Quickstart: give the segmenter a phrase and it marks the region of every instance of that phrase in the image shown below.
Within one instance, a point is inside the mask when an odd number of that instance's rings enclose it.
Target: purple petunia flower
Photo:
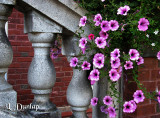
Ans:
[[[133,67],[133,62],[129,61],[126,61],[126,64],[124,66],[126,70],[134,68]]]
[[[114,52],[113,50],[110,55],[111,55],[111,59],[115,59],[120,57],[120,50],[116,48],[115,50],[114,48]]]
[[[95,55],[93,59],[93,65],[96,67],[94,68],[99,68],[100,69],[104,67],[104,55],[100,53],[99,53],[95,54]]]
[[[84,61],[82,65],[81,64],[82,70],[90,70],[90,68],[91,64],[89,62],[85,61]]]
[[[108,111],[109,115],[110,118],[115,118],[116,116],[115,108],[111,107],[108,107]]]
[[[158,93],[157,99],[159,104],[160,104],[160,90]]]
[[[130,100],[130,101],[133,105],[133,109],[132,107],[133,112],[136,110],[137,106],[134,100]]]
[[[79,41],[79,47],[81,48],[85,48],[85,46],[87,43],[87,39],[85,38],[81,38]]]
[[[140,18],[140,20],[138,22],[138,29],[141,31],[146,31],[148,29],[149,21],[148,20],[144,18]]]
[[[144,63],[144,59],[141,57],[139,57],[137,61],[136,59],[137,65],[143,64]]]
[[[97,14],[97,16],[96,14],[93,21],[96,22],[95,25],[95,26],[99,26],[101,24],[102,18],[101,14]]]
[[[91,71],[89,76],[90,78],[90,80],[98,81],[99,79],[99,75],[100,73],[98,69],[95,69]]]
[[[112,20],[110,21],[109,22],[109,27],[111,31],[116,31],[119,27],[119,25],[117,21],[116,20]]]
[[[135,91],[133,95],[134,99],[134,100],[136,103],[143,102],[145,98],[144,94],[143,94],[142,90],[136,90],[136,93]]]
[[[110,79],[113,81],[118,81],[119,77],[120,79],[120,74],[118,73],[116,69],[111,69],[109,72]]]
[[[139,52],[135,49],[130,49],[129,53],[131,61],[132,60],[138,60],[139,56]]]
[[[108,108],[107,110],[106,106],[101,106],[100,108],[101,112],[106,113],[104,114],[108,114]]]
[[[52,52],[51,54],[51,58],[54,59],[56,59],[58,57],[58,53],[56,53]]]
[[[128,113],[133,113],[133,104],[129,101],[127,102],[125,102],[123,106],[124,106],[123,111],[123,112]]]
[[[116,13],[122,15],[126,16],[128,11],[130,10],[130,7],[126,5],[124,7],[120,7],[117,11],[119,11]]]
[[[157,59],[160,60],[160,50],[157,54]]]
[[[105,38],[103,39],[107,39],[109,35],[108,36],[107,32],[101,31],[99,33],[100,37]]]
[[[109,23],[108,21],[102,21],[101,26],[101,30],[105,32],[110,30]]]
[[[96,43],[98,48],[103,48],[104,49],[106,45],[106,40],[105,39],[101,37],[97,37],[95,40],[95,44]]]
[[[80,17],[79,27],[85,26],[87,19],[86,15],[85,17],[84,15],[81,19]]]
[[[98,101],[98,98],[95,97],[91,99],[91,104],[92,106],[96,106]]]
[[[116,59],[111,59],[110,61],[111,63],[111,67],[114,68],[118,68],[119,67],[121,63],[120,64],[120,59],[118,58],[114,58]]]
[[[70,61],[70,67],[76,67],[78,63],[78,58],[77,57],[73,57]]]
[[[112,103],[112,98],[109,96],[105,96],[103,99],[103,103],[106,105],[111,105]]]

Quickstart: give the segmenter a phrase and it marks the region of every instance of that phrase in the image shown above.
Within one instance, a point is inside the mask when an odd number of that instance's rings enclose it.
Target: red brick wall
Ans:
[[[143,85],[144,83],[144,88],[145,86],[148,92],[156,91],[155,90],[157,85],[160,90],[160,69],[157,58],[153,58],[147,57],[149,58],[145,58],[144,63],[144,65],[140,66],[143,68],[139,68],[140,73],[138,78]],[[157,109],[157,102],[153,100],[145,99],[145,101],[141,103],[139,103],[137,109],[135,113],[129,114],[124,114],[125,117],[123,118],[160,118],[160,112],[157,111],[160,111],[158,107]],[[126,84],[128,83],[126,82],[125,91],[125,98],[126,100],[130,100],[133,99],[133,92],[135,92],[137,88],[138,89],[135,83]],[[132,80],[132,77],[130,76],[128,76],[128,80]]]
[[[31,92],[31,90],[28,84],[27,77],[28,69],[32,59],[33,55],[34,55],[33,50],[33,49],[30,42],[29,42],[27,34],[24,34],[23,31],[24,27],[23,22],[24,24],[24,18],[23,14],[19,12],[14,9],[10,17],[9,16],[8,33],[8,37],[11,43],[13,50],[13,55],[14,53],[13,60],[13,61],[9,68],[8,73],[8,82],[13,85],[13,87],[17,92],[18,95],[17,96],[18,101],[17,102],[26,105],[24,104],[29,104],[31,103],[33,99],[33,95]],[[69,83],[71,79],[72,75],[72,68],[70,68],[66,58],[65,56],[60,55],[58,59],[53,60],[54,66],[55,64],[56,74],[56,79],[57,79],[51,95],[51,100],[58,106],[60,106],[67,105],[66,96],[66,90]]]

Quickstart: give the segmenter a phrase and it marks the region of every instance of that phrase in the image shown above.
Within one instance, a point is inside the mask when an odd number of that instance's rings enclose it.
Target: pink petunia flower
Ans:
[[[89,41],[90,40],[94,39],[94,34],[89,34],[88,39],[89,37]]]
[[[87,19],[86,15],[85,17],[84,15],[81,19],[80,17],[79,27],[85,26]]]
[[[91,104],[92,106],[96,106],[98,102],[98,98],[95,97],[91,99]]]
[[[114,108],[110,106],[109,108],[108,106],[108,110],[109,116],[111,118],[115,118],[116,117],[116,113],[115,108]]]
[[[157,99],[159,104],[160,104],[160,90],[158,93]]]
[[[82,65],[81,64],[82,70],[90,70],[91,64],[89,62],[85,61],[84,61]]]
[[[129,101],[127,102],[125,102],[123,106],[124,106],[123,111],[125,113],[133,113],[134,109],[132,108],[134,108],[133,104]]]
[[[105,96],[103,99],[103,103],[106,105],[111,105],[112,103],[112,98],[109,96]]]
[[[99,26],[101,24],[102,18],[101,14],[96,14],[93,21],[96,22],[95,25],[95,26]]]
[[[139,52],[135,49],[130,49],[129,51],[130,59],[134,61],[134,60],[138,60],[139,56]]]
[[[157,59],[160,60],[160,50],[157,54]]]
[[[114,68],[118,68],[119,67],[121,63],[120,64],[120,59],[118,58],[114,58],[116,59],[111,59],[110,61],[111,63],[111,67]]]
[[[77,57],[73,57],[70,61],[70,67],[76,67],[78,63],[78,58]]]
[[[101,31],[99,33],[100,37],[105,38],[103,39],[107,39],[109,35],[108,36],[107,32]]]
[[[144,94],[143,94],[142,90],[136,90],[136,93],[135,91],[133,95],[134,99],[134,100],[136,103],[143,102],[145,98]]]
[[[95,40],[95,44],[96,43],[98,48],[103,48],[104,49],[106,45],[106,40],[105,39],[101,37],[97,37]]]
[[[130,10],[130,7],[126,5],[124,7],[120,7],[117,11],[119,11],[116,13],[122,15],[126,16],[128,11]]]
[[[100,53],[99,53],[95,54],[95,55],[93,59],[93,65],[96,67],[94,68],[99,68],[100,69],[104,67],[104,55]]]
[[[137,65],[140,65],[144,63],[144,59],[141,57],[139,57],[137,61],[136,59]]]
[[[101,26],[101,30],[105,32],[110,30],[109,23],[108,21],[102,21]]]
[[[119,27],[119,25],[117,21],[116,20],[112,20],[110,21],[109,22],[109,27],[111,31],[116,31]]]
[[[146,31],[148,29],[149,21],[148,20],[144,18],[140,18],[140,20],[138,22],[138,29],[141,31]]]
[[[81,48],[83,54],[85,54],[85,52],[86,48]]]
[[[111,59],[115,59],[120,57],[120,51],[117,47],[115,50],[114,48],[114,52],[113,50],[110,55],[111,55]]]
[[[113,81],[118,81],[119,77],[120,79],[120,74],[118,73],[116,69],[111,69],[109,72],[110,79]]]
[[[85,48],[85,46],[87,43],[87,39],[85,38],[81,38],[79,41],[79,47],[81,48]]]
[[[133,106],[132,108],[133,112],[136,110],[137,106],[134,100],[130,100],[130,101]]]
[[[98,69],[95,69],[91,71],[89,76],[90,78],[90,80],[98,81],[99,79],[99,75],[100,73]]]
[[[134,68],[133,67],[133,62],[129,61],[126,61],[126,64],[124,66],[126,70]]]

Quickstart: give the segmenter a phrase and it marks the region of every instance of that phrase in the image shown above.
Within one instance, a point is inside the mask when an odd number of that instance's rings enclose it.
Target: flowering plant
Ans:
[[[111,92],[107,91],[106,95],[103,99],[103,101],[98,102],[98,98],[95,97],[91,99],[91,103],[94,107],[98,103],[102,104],[100,110],[111,117],[116,117],[116,106],[113,107],[114,100],[113,97],[117,98],[118,102],[123,104],[123,112],[128,113],[133,113],[136,109],[138,103],[143,102],[145,98],[152,99],[156,99],[160,102],[159,91],[157,99],[156,96],[157,92],[148,93],[144,87],[137,78],[138,66],[144,63],[144,60],[142,56],[145,49],[144,47],[149,48],[149,47],[153,50],[160,50],[159,33],[159,18],[156,13],[160,9],[159,7],[160,3],[155,0],[138,0],[133,3],[126,1],[122,2],[113,0],[92,0],[94,1],[88,0],[77,0],[81,6],[87,9],[90,12],[84,16],[80,19],[79,26],[78,34],[80,38],[79,42],[79,46],[81,50],[80,56],[81,55],[87,58],[88,52],[93,51],[92,59],[90,61],[78,59],[77,57],[73,57],[70,61],[70,66],[73,67],[84,70],[91,70],[88,78],[91,82],[92,86],[96,82],[107,77],[110,86]],[[119,93],[116,88],[116,86],[122,75],[122,69],[126,70],[132,70],[134,80],[137,84],[140,90],[136,90],[133,95],[133,100],[123,102],[123,100],[119,97]],[[93,30],[93,33],[85,37],[81,37],[81,35],[84,31],[83,29],[86,25],[90,25]],[[160,52],[158,52],[157,56],[160,60]]]

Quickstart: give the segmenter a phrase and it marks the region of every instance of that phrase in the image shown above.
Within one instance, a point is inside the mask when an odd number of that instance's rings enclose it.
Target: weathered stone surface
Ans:
[[[62,27],[61,27],[54,22],[47,18],[45,17],[47,16],[41,15],[42,14],[35,12],[37,11],[30,11],[26,13],[25,16],[25,24],[24,31],[25,33],[34,32],[47,32],[58,33],[62,33]]]
[[[15,5],[16,4],[16,0],[0,0],[0,3],[5,4],[11,5]]]
[[[76,33],[76,32],[78,28],[80,18],[85,15],[86,11],[83,9],[77,6],[77,4],[72,0],[53,0],[40,0],[36,1],[32,0],[22,0],[23,3],[17,5],[17,8],[22,9],[19,7],[24,7],[20,5],[24,3],[28,5],[28,7],[31,7],[37,10],[43,14],[45,14],[45,15],[56,23],[60,25],[64,28],[63,33],[68,33],[67,31],[74,33]],[[82,36],[88,35],[88,34],[92,32],[90,27],[87,25],[88,26],[84,27],[85,32],[84,33]],[[30,9],[25,6],[23,9]],[[25,12],[26,12],[26,10],[22,11]]]
[[[17,118],[17,116],[13,114],[12,113],[12,112],[0,109],[0,118]]]

